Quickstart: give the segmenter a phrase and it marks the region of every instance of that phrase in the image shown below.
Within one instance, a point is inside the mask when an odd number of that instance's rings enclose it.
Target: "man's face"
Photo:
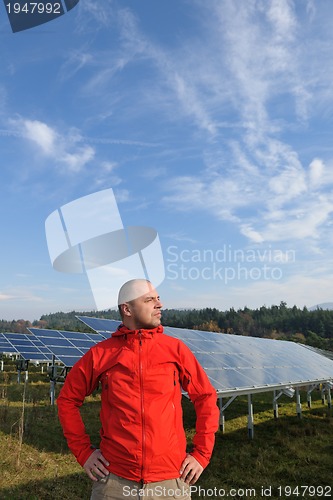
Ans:
[[[158,295],[155,289],[152,286],[149,292],[129,302],[125,306],[125,317],[128,321],[124,321],[125,325],[127,322],[132,329],[149,328],[154,328],[160,325],[161,321],[161,312],[162,304]]]

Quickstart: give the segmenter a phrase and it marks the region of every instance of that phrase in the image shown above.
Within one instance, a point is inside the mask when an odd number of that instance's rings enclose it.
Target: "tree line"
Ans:
[[[167,326],[194,329],[240,335],[294,341],[299,342],[323,349],[333,350],[333,310],[329,310],[318,308],[314,310],[309,310],[305,307],[301,309],[295,306],[289,308],[285,302],[281,302],[279,305],[265,306],[255,309],[245,308],[237,310],[233,308],[226,311],[221,311],[215,308],[191,309],[182,310],[172,309],[164,309],[162,313],[162,323]],[[109,319],[120,319],[117,309],[99,312],[95,311],[80,313],[74,311],[67,313],[59,312],[41,316],[41,318],[31,323],[25,320],[11,321],[0,320],[0,332],[8,332],[28,333],[27,328],[34,327],[74,331],[90,332],[91,330],[75,317],[78,315],[83,315]]]

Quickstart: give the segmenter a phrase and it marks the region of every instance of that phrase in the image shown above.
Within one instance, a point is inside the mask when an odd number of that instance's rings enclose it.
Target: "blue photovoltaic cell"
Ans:
[[[121,321],[114,320],[101,318],[96,318],[85,316],[77,316],[78,319],[97,332],[102,333],[106,333],[110,334],[117,330],[118,327],[121,323]]]
[[[18,354],[18,352],[16,348],[12,345],[4,335],[4,333],[0,333],[0,353],[13,354]]]
[[[189,330],[170,327],[164,327],[165,334],[181,339],[189,347],[203,367],[219,395],[231,395],[239,392],[248,393],[275,389],[291,385],[298,386],[333,380],[333,361],[301,345],[291,342],[193,330]],[[111,333],[115,331],[120,322],[112,320],[78,316],[79,319],[97,332],[106,332]]]
[[[74,357],[74,356],[79,358],[82,357],[82,353],[81,350],[73,346],[72,347],[68,347],[64,350],[62,347],[50,346],[50,347],[52,350],[53,354],[54,354],[59,357],[68,356]]]
[[[89,334],[78,332],[63,331],[31,328],[29,328],[29,331],[52,352],[56,359],[56,360],[61,362],[67,367],[72,367],[89,349],[91,347],[97,343],[105,339],[105,337],[99,334]]]
[[[96,333],[97,334],[86,334],[89,339],[90,339],[95,343],[105,340],[109,336],[104,336],[100,334]],[[95,340],[96,338],[96,342]]]
[[[0,335],[3,340],[4,338],[11,348],[6,347],[5,349],[0,345],[0,352],[3,352],[15,354],[20,354],[20,357],[26,360],[44,362],[48,362],[52,360],[52,355],[49,350],[41,350],[41,343],[32,335],[21,334],[11,333],[4,333]]]
[[[93,340],[87,339],[75,339],[75,344],[77,347],[84,348],[88,348],[94,345],[95,345],[96,342],[91,341]]]
[[[82,347],[81,349],[80,347],[80,352],[81,350],[84,355],[87,351],[88,353],[88,350],[91,348],[86,348]]]
[[[58,357],[61,362],[67,367],[73,367],[76,362],[81,358],[83,354],[79,355],[81,356],[72,357],[68,355],[68,356],[63,355]]]
[[[50,337],[54,338],[58,337],[59,338],[63,338],[63,335],[57,330],[40,329],[34,328],[29,328],[29,331],[38,337]]]
[[[73,332],[60,330],[60,333],[66,338],[72,340],[78,339],[79,340],[86,336],[86,333],[78,332]]]
[[[64,338],[60,338],[46,337],[49,339],[47,344],[49,348],[50,347],[52,346],[68,347],[72,347],[73,346],[72,342]]]

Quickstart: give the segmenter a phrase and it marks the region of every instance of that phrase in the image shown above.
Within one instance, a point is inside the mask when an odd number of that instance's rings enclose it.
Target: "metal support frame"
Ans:
[[[220,429],[223,433],[225,429],[225,423],[224,410],[229,407],[229,406],[237,397],[237,395],[235,395],[231,397],[223,407],[223,398],[219,397],[220,418],[219,421]]]
[[[297,386],[296,391],[296,410],[298,418],[302,418],[302,408],[300,398],[299,388]]]
[[[28,370],[29,360],[25,360],[21,358],[18,358],[16,362],[16,367],[18,372],[17,379],[17,383],[20,383],[21,381],[21,372],[24,371],[25,371],[25,382],[29,381],[28,380]]]
[[[249,438],[253,439],[254,435],[254,426],[253,411],[252,396],[257,393],[266,391],[255,389],[250,393],[240,390],[238,394],[218,394],[220,413],[219,425],[223,433],[225,429],[225,421],[224,412],[229,405],[239,396],[247,395],[248,399],[248,432]],[[302,408],[300,394],[300,389],[303,389],[307,385],[304,383],[300,383],[296,384],[271,388],[273,391],[273,405],[274,417],[278,419],[279,413],[278,400],[282,394],[292,398],[296,393],[296,412],[298,417],[302,419]],[[332,397],[331,392],[333,388],[333,379],[313,381],[312,385],[309,385],[307,391],[307,402],[309,407],[311,407],[311,395],[312,391],[320,386],[321,390],[322,400],[324,403],[327,395],[328,407],[331,408],[332,402]],[[229,397],[227,403],[223,405],[223,397]]]
[[[223,434],[225,430],[225,419],[223,411],[223,400],[221,396],[219,399],[220,416],[219,417],[219,427],[222,432]]]
[[[331,382],[327,382],[325,385],[325,387],[327,395],[327,400],[328,408],[330,409],[332,407],[332,403],[331,390],[333,386],[333,384]]]
[[[273,393],[273,408],[274,418],[277,419],[279,415],[279,409],[278,402],[277,402],[279,397],[282,395],[282,391],[281,390],[277,396],[277,390],[274,390]]]
[[[55,391],[57,382],[62,381],[66,378],[68,370],[68,368],[63,366],[59,367],[61,366],[55,364],[55,357],[56,356],[52,355],[52,363],[48,366],[47,370],[50,380],[50,401],[51,405],[55,405]]]
[[[315,385],[309,386],[307,392],[307,402],[308,408],[311,408],[312,401],[311,396],[312,391],[317,388],[318,385],[316,383]]]
[[[248,394],[248,435],[250,439],[253,439],[254,435],[254,427],[253,412],[252,395],[250,394]]]
[[[288,386],[284,388],[278,393],[278,395],[276,390],[273,391],[273,406],[274,418],[278,419],[278,402],[277,402],[281,395],[283,394],[291,398],[293,397],[294,393],[295,392],[293,388],[289,386]]]

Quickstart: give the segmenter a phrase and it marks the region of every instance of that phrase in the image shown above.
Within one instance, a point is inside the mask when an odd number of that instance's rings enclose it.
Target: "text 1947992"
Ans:
[[[6,8],[9,15],[14,14],[57,14],[62,15],[62,7],[60,2],[53,2],[55,3],[47,2],[27,2],[21,3],[17,2],[13,3],[6,3]]]

